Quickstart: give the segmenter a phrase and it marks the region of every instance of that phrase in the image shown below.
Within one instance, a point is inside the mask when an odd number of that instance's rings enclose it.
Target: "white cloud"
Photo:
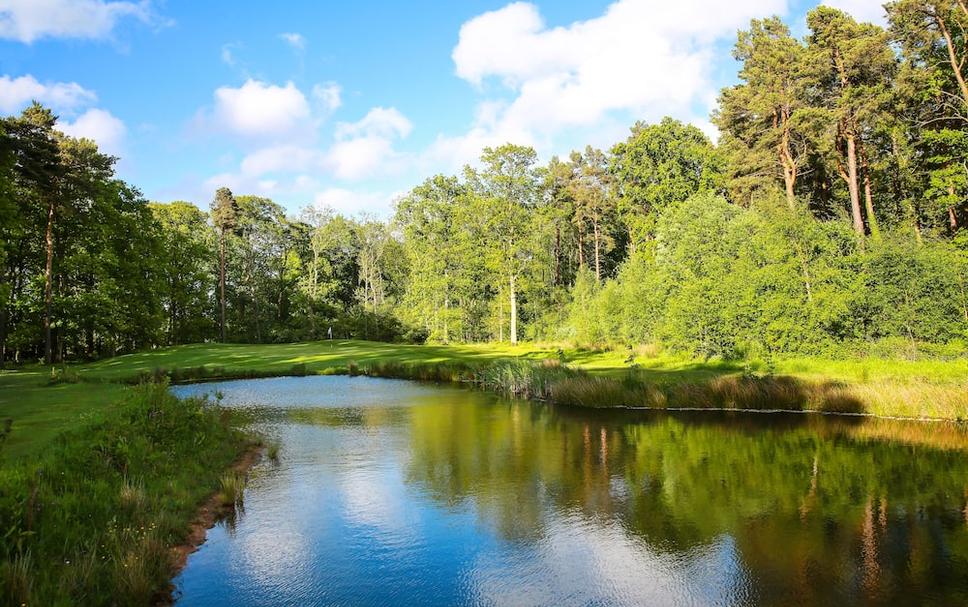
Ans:
[[[326,165],[337,178],[344,180],[358,180],[375,175],[379,170],[387,171],[390,163],[395,161],[396,157],[392,147],[392,141],[379,137],[362,137],[334,143],[327,154],[326,159]]]
[[[786,13],[788,0],[736,0],[728,3],[717,0],[620,0],[610,5],[602,16],[560,27],[547,27],[535,5],[521,1],[475,17],[462,25],[458,42],[452,53],[456,74],[481,89],[492,78],[513,97],[508,103],[485,98],[468,133],[455,137],[440,136],[427,155],[466,161],[479,155],[480,146],[508,140],[520,143],[546,143],[564,129],[592,127],[616,111],[652,121],[669,114],[701,124],[718,87],[713,71],[738,29],[746,27],[751,18]]]
[[[360,120],[353,123],[338,123],[335,132],[337,140],[326,155],[326,165],[338,179],[357,180],[379,173],[389,173],[398,170],[403,158],[392,149],[395,140],[407,137],[412,130],[412,124],[404,115],[394,108],[374,107]]]
[[[123,141],[127,131],[123,122],[106,110],[94,108],[88,110],[72,122],[65,122],[59,121],[57,128],[66,134],[76,138],[86,138],[95,141],[101,151],[116,155],[120,153]]]
[[[882,26],[886,25],[886,15],[883,5],[886,0],[824,0],[822,4],[839,9],[850,14],[859,21],[877,24]]]
[[[302,34],[290,32],[291,33],[284,33],[280,34],[280,38],[293,48],[300,51],[305,49],[306,41]]]
[[[340,139],[357,136],[375,136],[388,138],[395,137],[406,137],[412,131],[412,124],[404,115],[394,108],[374,107],[362,119],[354,123],[340,122],[336,127],[336,136]]]
[[[278,172],[289,173],[303,172],[318,167],[322,162],[322,155],[316,150],[311,148],[288,144],[283,144],[260,149],[248,155],[243,159],[240,168],[245,175],[261,175]]]
[[[342,213],[351,215],[363,212],[382,214],[386,213],[396,195],[378,192],[362,191],[354,191],[342,188],[328,188],[316,194],[314,200],[315,206],[323,208],[329,208]]]
[[[299,129],[305,129],[310,118],[310,108],[305,95],[290,81],[284,87],[249,79],[240,88],[220,87],[215,92],[215,119],[222,127],[239,134],[253,136],[281,136]]]
[[[119,20],[129,17],[148,23],[154,20],[149,1],[131,2],[126,1],[108,2],[101,0],[0,0],[0,38],[12,39],[27,43],[46,37],[87,38],[103,38],[109,35]]]
[[[5,75],[0,77],[0,112],[11,113],[18,111],[34,100],[49,106],[57,110],[70,110],[96,101],[97,97],[95,93],[74,82],[67,83],[63,82],[41,83],[31,75],[26,75],[15,78]]]
[[[323,109],[327,112],[332,112],[339,108],[342,104],[341,96],[342,90],[341,86],[333,81],[327,83],[314,85],[312,92],[312,97],[322,105]]]

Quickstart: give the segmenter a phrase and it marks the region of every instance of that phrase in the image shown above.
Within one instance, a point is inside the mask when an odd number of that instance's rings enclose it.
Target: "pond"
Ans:
[[[819,416],[711,412],[683,413],[577,410],[509,400],[459,388],[362,377],[309,377],[235,381],[172,387],[179,397],[221,393],[221,406],[252,408],[260,430],[281,444],[279,462],[263,461],[252,471],[241,513],[217,525],[174,582],[179,605],[813,605],[968,604],[968,433],[962,425]]]

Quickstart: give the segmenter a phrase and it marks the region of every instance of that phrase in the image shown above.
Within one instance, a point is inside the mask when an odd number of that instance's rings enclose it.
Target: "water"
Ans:
[[[179,396],[223,393],[222,406],[253,408],[263,431],[281,442],[280,462],[263,462],[253,470],[240,515],[215,527],[175,581],[179,605],[815,605],[968,604],[968,434],[962,425],[811,416],[708,413],[672,414],[564,409],[498,399],[482,393],[394,380],[337,376],[235,381],[174,387]]]

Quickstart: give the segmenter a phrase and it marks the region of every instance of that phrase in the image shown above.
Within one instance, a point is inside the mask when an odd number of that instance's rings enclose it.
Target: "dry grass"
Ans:
[[[220,478],[219,501],[224,506],[241,506],[247,481],[245,475],[234,472],[224,475]]]

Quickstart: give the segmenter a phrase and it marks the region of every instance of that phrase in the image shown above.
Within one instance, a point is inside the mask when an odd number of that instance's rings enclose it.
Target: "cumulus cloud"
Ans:
[[[328,188],[317,193],[314,198],[314,202],[317,207],[331,209],[346,214],[352,215],[360,213],[376,213],[381,215],[391,208],[391,204],[397,195],[370,191],[357,191],[341,188]]]
[[[338,179],[357,180],[382,172],[394,172],[403,158],[393,150],[394,141],[409,136],[413,125],[404,115],[394,108],[374,107],[361,120],[351,123],[338,123],[335,130],[336,140],[326,156],[326,165]]]
[[[290,46],[297,50],[304,50],[306,45],[306,39],[299,33],[290,32],[280,34],[280,38]]]
[[[458,137],[440,137],[429,155],[443,157],[479,152],[480,146],[507,139],[521,143],[544,141],[563,129],[591,127],[613,112],[627,112],[637,117],[656,119],[667,113],[695,121],[703,120],[717,85],[713,73],[723,51],[716,44],[730,41],[753,17],[787,13],[787,0],[736,0],[728,3],[710,0],[620,0],[610,5],[603,15],[563,27],[547,27],[536,5],[520,1],[473,18],[462,25],[452,57],[457,75],[482,90],[492,80],[513,97],[507,102],[486,98],[470,131]]]
[[[7,114],[16,114],[35,100],[69,117],[77,116],[72,120],[62,115],[58,121],[57,128],[68,135],[79,138],[86,138],[94,140],[102,151],[113,154],[119,154],[127,131],[123,122],[106,110],[87,107],[97,101],[97,94],[75,82],[54,82],[42,83],[30,74],[14,78],[4,74],[0,79],[0,112]],[[89,108],[78,116],[77,112],[85,107]]]
[[[280,136],[305,127],[310,118],[310,106],[304,94],[290,81],[284,87],[249,79],[240,88],[220,87],[215,92],[215,119],[219,125],[230,131],[247,136]]]
[[[0,111],[9,114],[18,111],[34,100],[49,106],[56,110],[70,110],[96,101],[97,97],[95,93],[74,82],[55,82],[41,83],[33,75],[28,75],[12,78],[8,75],[0,76]]]
[[[317,168],[322,164],[322,154],[313,148],[287,144],[265,147],[243,157],[240,168],[245,175],[261,175],[278,172],[289,173],[301,172]]]
[[[412,124],[404,115],[394,108],[374,107],[362,119],[354,123],[339,123],[336,128],[336,138],[343,138],[359,136],[401,137],[406,137],[412,131]]]
[[[149,23],[155,19],[148,1],[139,2],[92,0],[0,0],[0,38],[12,39],[27,43],[46,37],[87,38],[106,38],[120,20],[126,17]]]
[[[86,138],[95,141],[101,151],[116,155],[120,153],[123,141],[127,131],[123,122],[106,110],[94,108],[86,111],[72,122],[64,121],[59,121],[57,128],[66,134],[78,138]]]

